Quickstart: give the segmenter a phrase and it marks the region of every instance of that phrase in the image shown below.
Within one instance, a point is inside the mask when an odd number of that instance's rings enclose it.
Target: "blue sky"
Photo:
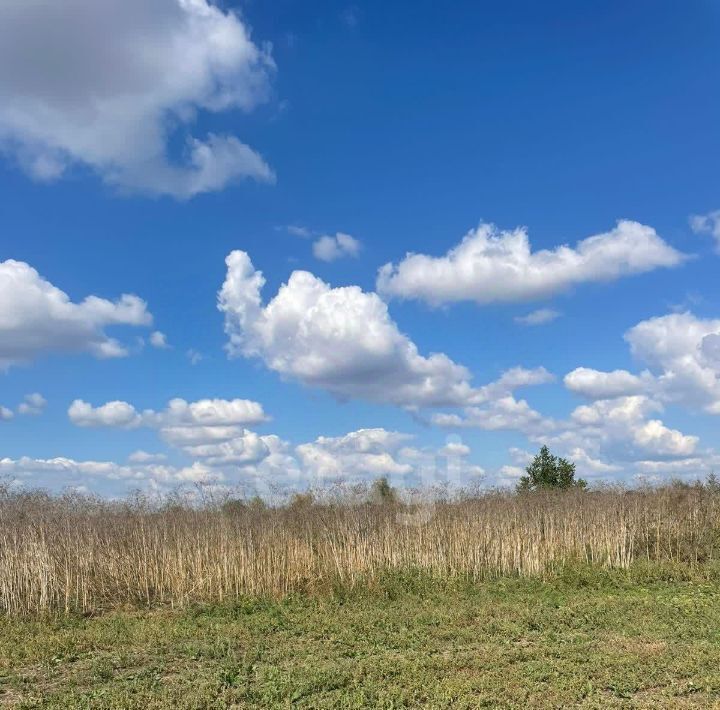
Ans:
[[[720,407],[720,236],[718,46],[720,11],[713,2],[577,2],[385,3],[210,3],[205,0],[68,0],[60,15],[39,3],[9,3],[0,10],[0,368],[0,474],[22,485],[75,486],[115,496],[135,487],[163,490],[190,483],[286,489],[387,475],[399,482],[511,485],[542,442],[577,461],[579,472],[591,481],[703,476],[720,465],[717,436]]]

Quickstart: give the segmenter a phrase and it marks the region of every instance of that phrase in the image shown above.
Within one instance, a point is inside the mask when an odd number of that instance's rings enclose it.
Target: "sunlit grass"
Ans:
[[[63,616],[50,620],[0,620],[0,702],[24,708],[226,708],[230,707],[381,708],[574,707],[609,708],[642,707],[651,708],[714,707],[720,700],[720,590],[714,582],[693,578],[690,569],[674,566],[642,565],[631,571],[599,571],[581,565],[546,580],[510,578],[481,582],[433,580],[422,574],[385,576],[381,587],[320,596],[291,595],[279,600],[255,597],[224,604],[193,606],[183,610],[115,611],[96,617]]]

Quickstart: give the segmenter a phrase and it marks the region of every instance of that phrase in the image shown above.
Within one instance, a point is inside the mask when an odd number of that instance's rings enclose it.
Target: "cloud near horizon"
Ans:
[[[482,468],[468,461],[470,446],[452,440],[439,449],[410,446],[416,436],[380,428],[362,429],[335,437],[319,436],[316,440],[293,447],[274,434],[260,435],[246,429],[244,425],[268,421],[260,405],[246,400],[202,400],[192,403],[176,398],[162,411],[147,410],[141,413],[131,404],[124,402],[109,402],[96,408],[78,399],[68,409],[69,419],[78,426],[110,427],[129,430],[142,425],[156,429],[161,439],[190,458],[188,464],[180,466],[168,464],[164,453],[148,453],[140,449],[128,457],[129,464],[89,461],[81,462],[64,458],[41,460],[26,457],[19,460],[5,459],[0,462],[0,472],[27,478],[55,471],[64,471],[80,479],[84,476],[148,485],[157,489],[182,483],[242,484],[255,486],[254,490],[270,493],[274,484],[281,482],[291,490],[299,490],[313,484],[369,482],[381,476],[389,476],[399,480],[425,480],[440,470],[451,476],[453,485],[461,485],[469,479],[477,480],[485,474]]]

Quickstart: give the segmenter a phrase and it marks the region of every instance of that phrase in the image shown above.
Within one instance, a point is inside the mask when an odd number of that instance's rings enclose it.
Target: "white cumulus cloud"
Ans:
[[[684,435],[680,431],[671,429],[665,426],[662,421],[654,419],[646,422],[638,427],[633,434],[634,442],[647,451],[659,454],[669,454],[675,456],[686,456],[694,453],[699,440],[697,436]]]
[[[720,358],[717,346],[720,341],[720,319],[701,319],[686,311],[646,320],[631,328],[625,335],[625,339],[630,345],[633,356],[648,365],[655,376],[658,396],[667,401],[679,402],[694,408],[701,408],[711,414],[720,414]]]
[[[527,301],[543,298],[565,291],[574,285],[583,283],[609,281],[625,276],[680,264],[685,257],[661,239],[652,227],[622,219],[611,231],[584,239],[573,248],[564,245],[551,250],[532,251],[526,230],[500,231],[492,224],[483,224],[468,233],[460,244],[441,257],[410,253],[397,265],[387,264],[379,270],[377,282],[378,292],[386,296],[422,300],[434,306],[459,301],[473,301],[479,304],[498,302]]]
[[[207,440],[200,443],[190,443],[184,442],[183,450],[190,456],[202,459],[205,464],[212,466],[243,465],[258,463],[268,458],[273,454],[282,454],[288,446],[276,435],[266,435],[262,436],[252,431],[246,429],[228,438],[212,441]]]
[[[82,400],[78,399],[73,401],[68,410],[68,416],[75,425],[83,427],[104,427],[135,428],[141,425],[143,421],[142,417],[131,404],[123,401],[112,401],[96,408]]]
[[[322,236],[313,243],[313,253],[316,258],[323,261],[331,262],[343,257],[356,257],[360,254],[361,246],[360,241],[347,234],[338,232],[335,236],[327,235]]]
[[[296,452],[304,468],[314,477],[318,479],[406,474],[412,471],[412,465],[397,460],[397,449],[412,437],[378,428],[358,430],[340,437],[320,437],[313,443],[303,444],[295,448]]]
[[[651,385],[652,377],[646,372],[641,377],[624,370],[617,370],[609,372],[605,372],[583,367],[579,367],[566,375],[564,379],[565,386],[571,391],[591,399],[609,399],[617,397],[639,394],[647,390]]]
[[[637,459],[683,457],[695,452],[699,441],[698,437],[669,428],[659,419],[649,417],[664,409],[661,403],[643,394],[595,401],[591,404],[578,406],[572,413],[568,421],[558,422],[555,431],[544,437],[536,437],[537,441],[559,445],[566,449],[578,448],[589,453],[601,455],[605,459],[624,461],[628,465]]]
[[[272,182],[274,173],[259,154],[234,136],[210,134],[197,138],[185,130],[202,111],[215,112],[237,109],[249,111],[268,99],[274,66],[269,49],[255,44],[244,21],[233,10],[225,10],[209,0],[64,0],[60,3],[31,0],[9,0],[0,4],[0,147],[13,156],[29,174],[40,180],[55,180],[74,164],[89,168],[106,182],[123,189],[187,198],[243,178]],[[183,155],[173,160],[168,153],[171,137],[184,141]]]
[[[439,455],[450,457],[464,457],[469,455],[471,451],[469,446],[460,442],[454,442],[450,441],[438,451]]]
[[[630,329],[624,335],[634,357],[649,368],[637,375],[624,370],[607,372],[581,367],[565,375],[565,384],[568,389],[591,399],[610,399],[615,397],[649,393],[658,402],[681,404],[695,410],[699,409],[711,414],[720,414],[720,319],[706,319],[697,317],[689,311],[646,319]]]
[[[68,295],[45,279],[27,263],[11,260],[0,262],[0,370],[5,370],[14,365],[29,362],[42,355],[53,352],[89,352],[100,359],[127,356],[127,350],[115,339],[106,334],[105,329],[110,326],[149,326],[153,320],[143,300],[134,295],[122,295],[116,302],[90,295],[78,303],[71,301]]]
[[[180,397],[169,401],[166,408],[160,412],[149,409],[140,412],[133,405],[123,401],[112,401],[97,407],[79,399],[74,401],[68,409],[68,416],[75,425],[86,427],[109,427],[132,428],[143,426],[159,429],[170,438],[176,437],[180,440],[194,439],[196,431],[208,431],[217,430],[223,433],[218,438],[226,438],[225,432],[234,428],[262,423],[268,420],[261,404],[250,400],[238,399],[231,400],[215,399],[205,399],[194,402],[188,402]]]
[[[390,316],[386,305],[376,294],[364,292],[357,286],[333,288],[309,272],[296,270],[267,305],[263,305],[261,293],[265,280],[261,272],[255,270],[246,252],[234,251],[227,258],[227,275],[219,295],[219,307],[225,316],[225,329],[229,339],[228,351],[232,355],[261,358],[271,370],[309,386],[320,387],[340,398],[359,398],[409,407],[450,405],[467,402],[478,393],[470,385],[470,376],[466,368],[454,362],[445,354],[420,355],[415,344],[400,331]]]

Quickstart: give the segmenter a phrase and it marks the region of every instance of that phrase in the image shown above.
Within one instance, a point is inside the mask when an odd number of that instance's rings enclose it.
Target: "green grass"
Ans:
[[[155,708],[302,707],[306,708],[499,707],[646,707],[651,708],[720,707],[720,588],[715,582],[685,579],[683,574],[600,573],[579,570],[548,581],[509,579],[481,583],[433,582],[417,576],[392,577],[374,591],[346,593],[323,598],[297,597],[282,601],[248,600],[234,604],[177,611],[168,610],[111,612],[94,618],[66,618],[42,621],[0,619],[0,705],[28,708]]]

